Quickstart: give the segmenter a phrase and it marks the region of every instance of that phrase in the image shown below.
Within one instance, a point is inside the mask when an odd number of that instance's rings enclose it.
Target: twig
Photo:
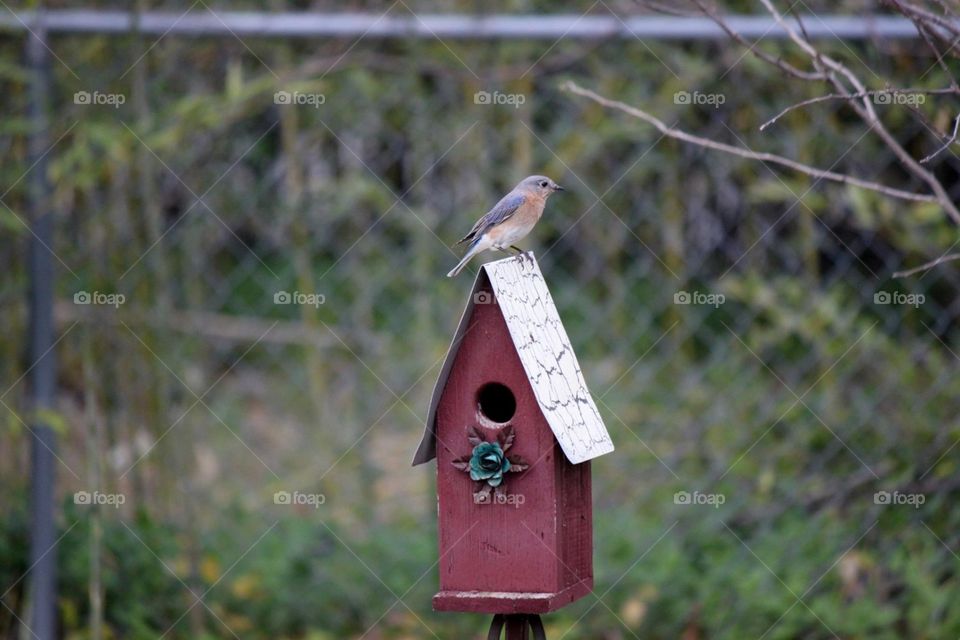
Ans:
[[[956,79],[949,67],[943,59],[950,49],[941,53],[937,48],[930,36],[929,31],[929,26],[917,19],[912,19],[918,32],[923,38],[935,57],[938,65],[941,69],[950,79],[954,87],[957,87]]]
[[[942,263],[960,259],[960,254],[949,254],[951,255],[946,255],[921,265],[907,270],[895,272],[892,277],[895,278],[900,278],[909,276],[919,272],[928,270]]]
[[[642,7],[661,14],[678,16],[683,17],[688,17],[700,15],[700,12],[682,10],[659,2],[655,2],[652,0],[636,0],[637,4]]]
[[[807,31],[804,23],[800,14],[793,10],[796,4],[792,4],[788,9],[793,15],[802,33],[805,40],[809,42],[811,40]]]
[[[826,80],[826,76],[821,72],[810,72],[802,70],[780,59],[775,57],[756,47],[757,43],[750,43],[739,33],[733,30],[714,9],[701,0],[693,0],[700,10],[717,24],[731,39],[745,47],[752,54],[759,59],[780,69],[791,76],[808,81]]]
[[[878,192],[891,197],[912,201],[941,203],[937,197],[888,187],[882,184],[865,180],[848,175],[820,169],[774,154],[763,152],[756,152],[698,136],[669,126],[654,116],[640,109],[615,100],[611,100],[582,87],[569,80],[563,87],[572,93],[586,97],[601,105],[619,110],[644,121],[653,126],[666,136],[703,147],[723,152],[744,158],[781,165],[813,177],[851,185]]]
[[[910,3],[902,2],[891,2],[898,10],[905,14],[913,14],[907,16],[911,18],[916,18],[927,23],[932,23],[948,32],[960,37],[960,31],[956,24],[924,9]]]
[[[940,89],[887,89],[853,93],[832,93],[808,99],[787,107],[760,126],[758,130],[763,131],[788,113],[796,109],[822,102],[834,100],[850,100],[879,95],[931,95],[954,94],[960,93],[960,89],[951,87]]]
[[[936,151],[920,160],[920,163],[925,163],[927,162],[946,149],[956,140],[958,133],[958,126],[960,126],[960,114],[958,114],[954,121],[953,132],[947,141],[938,149]]]

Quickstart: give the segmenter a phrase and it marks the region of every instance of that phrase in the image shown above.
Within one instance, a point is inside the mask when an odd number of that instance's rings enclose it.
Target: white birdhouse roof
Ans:
[[[436,424],[437,409],[461,342],[468,328],[475,302],[474,294],[480,290],[484,273],[488,279],[522,365],[540,408],[567,459],[575,465],[613,451],[613,444],[586,384],[574,352],[538,265],[530,252],[522,256],[503,259],[482,265],[472,288],[471,293],[432,394],[425,432],[412,464],[417,465],[433,459],[436,454]]]

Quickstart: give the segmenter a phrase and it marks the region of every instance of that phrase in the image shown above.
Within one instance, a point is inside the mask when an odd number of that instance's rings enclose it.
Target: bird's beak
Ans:
[[[558,185],[554,185],[553,190],[556,191],[564,191],[566,190],[562,187]]]

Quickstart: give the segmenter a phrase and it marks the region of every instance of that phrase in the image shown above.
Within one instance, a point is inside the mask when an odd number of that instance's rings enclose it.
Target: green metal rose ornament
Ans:
[[[499,486],[503,479],[503,474],[510,470],[510,463],[498,442],[484,442],[474,447],[469,464],[471,479],[475,481],[486,481],[490,486],[495,487]]]
[[[467,428],[467,439],[473,447],[471,454],[459,458],[453,461],[454,467],[469,474],[471,479],[477,483],[478,487],[474,493],[474,499],[476,503],[490,502],[490,492],[495,489],[498,496],[506,495],[503,486],[505,474],[525,471],[530,466],[519,456],[507,457],[507,452],[513,444],[515,436],[513,427],[509,425],[499,430],[495,442],[485,441],[483,432],[475,425]]]

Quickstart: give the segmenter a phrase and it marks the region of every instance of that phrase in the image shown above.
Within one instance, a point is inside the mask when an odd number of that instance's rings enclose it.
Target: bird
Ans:
[[[524,252],[513,244],[526,236],[542,216],[547,199],[552,193],[566,190],[548,177],[541,175],[532,175],[525,178],[510,192],[476,222],[472,229],[455,244],[469,243],[466,253],[458,264],[448,273],[446,277],[456,277],[473,256],[488,249],[503,251],[512,250],[518,255]]]

